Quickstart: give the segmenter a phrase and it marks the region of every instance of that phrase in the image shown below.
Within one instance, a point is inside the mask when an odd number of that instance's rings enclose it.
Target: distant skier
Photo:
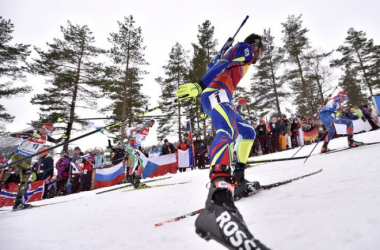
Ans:
[[[341,116],[338,118],[335,117],[335,111],[340,108],[343,102],[348,99],[347,97],[347,93],[340,91],[337,96],[332,98],[321,108],[319,112],[319,116],[321,120],[328,129],[328,136],[325,137],[324,143],[321,149],[321,153],[325,153],[329,151],[328,144],[334,135],[335,133],[335,129],[334,124],[343,124],[347,125],[348,145],[350,147],[355,147],[359,146],[363,144],[363,142],[358,142],[353,139],[353,124],[351,120],[344,116]]]
[[[184,102],[191,101],[200,94],[203,109],[207,115],[211,117],[214,126],[216,130],[216,136],[212,143],[210,150],[210,175],[211,183],[207,200],[203,211],[198,217],[195,223],[197,234],[206,239],[213,239],[231,249],[258,249],[267,249],[260,241],[256,240],[249,231],[240,213],[234,204],[234,184],[230,167],[233,154],[234,142],[238,135],[238,125],[232,97],[238,84],[247,71],[249,66],[260,60],[264,49],[260,36],[253,34],[246,38],[244,42],[238,43],[226,52],[221,59],[216,62],[201,79],[198,83],[189,83],[180,85],[176,94],[179,100]],[[235,164],[239,176],[244,176],[244,170],[249,153],[253,142],[246,142],[238,147],[239,162]],[[237,183],[241,182],[241,178],[236,178]]]
[[[129,155],[130,160],[128,160],[129,166],[132,170],[129,171],[133,174],[134,179],[129,181],[133,182],[135,188],[143,188],[146,186],[140,182],[141,176],[143,169],[143,161],[140,157],[144,155],[141,151],[141,142],[145,140],[149,133],[149,128],[153,127],[155,120],[153,119],[147,119],[146,121],[128,129],[129,140],[129,144],[126,148],[126,150]]]

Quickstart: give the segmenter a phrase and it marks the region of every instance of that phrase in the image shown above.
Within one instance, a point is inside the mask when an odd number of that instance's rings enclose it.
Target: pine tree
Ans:
[[[310,94],[309,84],[305,78],[304,74],[303,62],[303,58],[306,51],[310,48],[309,41],[305,34],[309,31],[305,28],[302,28],[302,24],[301,15],[297,17],[293,15],[288,16],[287,22],[282,23],[284,36],[283,41],[285,45],[285,49],[289,57],[288,61],[291,65],[295,65],[295,69],[289,72],[288,70],[287,81],[295,83],[301,83],[296,86],[293,85],[293,89],[296,95],[296,98],[302,98],[302,100],[296,100],[295,103],[301,105],[300,110],[304,110],[311,115],[316,112],[317,108],[313,106]],[[302,104],[302,102],[306,102],[306,106]],[[298,92],[302,91],[302,93]]]
[[[257,68],[257,72],[252,76],[251,91],[255,100],[252,108],[254,108],[261,112],[259,116],[263,116],[271,110],[276,110],[279,115],[282,115],[280,101],[286,97],[286,92],[283,88],[284,82],[278,74],[277,72],[283,63],[285,50],[283,48],[279,47],[274,44],[274,38],[271,34],[271,30],[264,30],[264,34],[262,38],[266,48],[265,54],[256,68]]]
[[[348,100],[347,105],[352,106],[356,105],[360,106],[359,104],[364,101],[365,102],[368,100],[365,95],[362,91],[360,84],[361,80],[357,78],[357,74],[354,70],[347,67],[346,68],[344,73],[339,80],[339,84],[342,88],[347,94],[348,96]]]
[[[205,74],[207,70],[207,65],[217,53],[216,49],[217,41],[213,39],[215,29],[209,20],[207,20],[198,26],[198,36],[197,34],[198,44],[192,43],[193,51],[193,56],[190,63],[190,67],[189,72],[185,77],[187,82],[198,82]],[[195,104],[190,106],[190,113],[194,114],[191,118],[192,122],[196,124],[196,131],[203,131],[204,137],[205,139],[206,135],[206,126],[207,128],[206,120],[201,119],[200,116],[201,105],[200,98],[198,98]]]
[[[25,79],[25,67],[19,65],[26,62],[25,61],[30,54],[29,47],[30,45],[19,44],[11,45],[9,44],[13,37],[12,38],[11,34],[14,30],[14,26],[11,20],[5,20],[0,15],[0,76],[1,80],[0,85],[0,99],[5,98],[10,98],[16,95],[28,93],[33,89],[29,86],[13,87],[13,81]],[[5,107],[0,104],[0,121],[8,123],[12,122],[14,118],[11,114],[7,113]],[[2,126],[0,123],[0,129]]]
[[[135,21],[132,15],[128,17],[124,17],[124,22],[118,22],[119,28],[119,33],[111,33],[111,38],[108,39],[112,46],[108,53],[114,64],[111,70],[112,74],[111,81],[105,85],[104,90],[113,103],[101,110],[104,112],[111,111],[114,116],[129,117],[134,115],[134,114],[142,112],[148,101],[147,96],[142,93],[141,89],[142,85],[140,82],[142,76],[148,73],[147,71],[141,69],[141,66],[149,65],[144,58],[144,51],[146,47],[143,46],[142,29],[135,26]],[[122,142],[125,137],[124,129],[126,124],[123,121],[121,128],[114,127],[110,130],[116,134],[115,138],[121,138]],[[128,126],[132,126],[130,122]]]
[[[68,21],[67,28],[61,26],[61,31],[63,34],[63,40],[55,38],[53,43],[47,43],[48,48],[46,52],[39,48],[35,47],[40,59],[33,59],[33,63],[29,65],[30,71],[48,77],[47,86],[44,93],[38,94],[33,97],[31,101],[32,105],[40,105],[40,119],[32,122],[34,124],[48,122],[55,122],[58,117],[65,119],[63,125],[55,126],[55,129],[64,130],[68,140],[70,139],[71,133],[74,128],[74,122],[77,117],[77,108],[96,108],[97,99],[102,96],[99,92],[100,87],[104,78],[104,73],[102,65],[94,62],[94,59],[105,51],[92,45],[96,41],[87,25],[81,26],[77,25],[73,25]],[[65,145],[63,150],[67,151],[68,145]]]
[[[164,66],[166,78],[160,77],[156,78],[156,82],[161,86],[162,93],[160,96],[160,100],[159,104],[161,105],[176,98],[175,94],[180,84],[185,83],[185,77],[188,73],[188,67],[187,63],[188,59],[187,53],[178,42],[172,47],[169,57],[170,58],[166,66]],[[179,103],[178,107],[172,106],[165,107],[161,109],[163,113],[167,116],[162,119],[160,119],[158,128],[157,129],[158,139],[162,140],[166,137],[177,133],[179,140],[180,140],[182,134],[181,123],[181,103]],[[175,120],[177,117],[177,121]]]
[[[366,33],[362,31],[357,31],[353,28],[348,29],[348,35],[345,40],[346,45],[342,45],[336,50],[342,53],[342,58],[332,61],[332,66],[344,66],[353,69],[363,78],[363,82],[368,89],[371,96],[374,94],[374,88],[376,88],[377,81],[379,73],[379,67],[375,65],[379,63],[379,58],[376,59],[376,55],[378,50],[378,46],[374,46],[373,39],[368,40],[366,37]]]
[[[310,83],[311,88],[316,92],[312,96],[313,107],[320,105],[324,102],[325,98],[325,93],[331,89],[330,82],[334,79],[333,75],[329,66],[324,65],[324,61],[328,59],[331,55],[333,51],[326,53],[319,53],[314,50],[305,55],[306,70],[305,77]]]

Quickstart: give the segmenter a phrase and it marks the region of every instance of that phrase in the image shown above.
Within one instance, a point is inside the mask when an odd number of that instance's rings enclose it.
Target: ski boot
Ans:
[[[237,200],[242,199],[240,198],[245,197],[253,195],[259,192],[261,187],[259,182],[257,181],[251,182],[245,179],[244,176],[244,169],[235,169],[233,176],[233,178],[235,182],[234,199]]]
[[[325,141],[321,149],[321,153],[326,153],[330,151],[327,146],[329,144],[326,142]]]
[[[351,135],[352,136],[348,136],[348,145],[350,148],[355,147],[357,147],[363,145],[363,142],[360,142],[353,140],[353,136]]]
[[[14,203],[12,210],[14,211],[26,209],[33,207],[31,206],[33,205],[22,203],[22,198],[18,197],[17,197]]]
[[[259,249],[264,250],[268,249],[259,241],[255,239],[249,231],[243,218],[234,204],[233,196],[234,188],[231,183],[231,179],[226,177],[216,177],[211,183],[211,185],[204,209],[195,221],[196,233],[207,241],[213,239],[229,249]]]
[[[140,189],[147,188],[147,185],[145,183],[141,183],[140,180],[140,178],[136,178],[133,185],[135,189]]]

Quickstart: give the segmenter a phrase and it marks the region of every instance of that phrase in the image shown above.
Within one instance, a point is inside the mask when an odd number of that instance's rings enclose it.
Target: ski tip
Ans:
[[[322,173],[323,169],[323,168],[321,168],[320,170]]]
[[[157,223],[156,222],[155,227],[162,226],[164,224],[162,223]]]

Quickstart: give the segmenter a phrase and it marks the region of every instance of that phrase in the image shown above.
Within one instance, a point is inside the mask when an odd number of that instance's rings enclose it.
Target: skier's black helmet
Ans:
[[[263,50],[261,51],[265,51],[265,48],[262,42],[262,37],[258,35],[253,33],[254,34],[249,35],[244,41],[244,42],[253,45],[251,46],[256,45],[257,45]]]

